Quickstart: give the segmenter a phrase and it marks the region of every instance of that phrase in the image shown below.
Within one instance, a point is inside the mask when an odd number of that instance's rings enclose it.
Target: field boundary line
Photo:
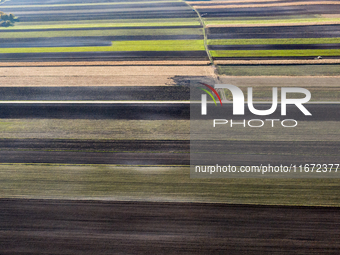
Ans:
[[[184,2],[194,11],[195,11],[199,19],[203,29],[204,41],[204,46],[206,50],[206,52],[210,61],[212,65],[214,65],[214,61],[212,57],[208,48],[207,37],[206,30],[206,26],[200,14],[192,5],[185,1],[182,2]]]

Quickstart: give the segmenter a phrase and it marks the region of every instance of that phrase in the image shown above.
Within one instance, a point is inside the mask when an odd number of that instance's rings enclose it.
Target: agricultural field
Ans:
[[[340,27],[340,1],[270,0],[214,0],[196,1],[174,0],[52,0],[0,0],[0,141],[0,216],[2,220],[0,254],[32,253],[95,254],[99,253],[144,254],[293,254],[339,253],[339,170],[326,178],[275,178],[190,178],[190,159],[224,158],[239,169],[242,164],[253,166],[265,164],[282,165],[325,162],[338,164],[340,148],[339,121]],[[199,105],[190,104],[190,87],[192,83],[231,84],[239,87],[247,97],[247,87],[254,87],[255,108],[264,110],[272,98],[272,87],[304,87],[312,93],[311,103],[305,106],[314,116],[302,116],[298,108],[288,108],[289,117],[300,121],[295,129],[278,126],[228,128],[217,126],[224,134],[209,134],[211,122],[190,118],[190,111]],[[233,99],[230,91],[220,89],[219,93],[231,109]],[[241,116],[234,116],[234,120],[249,119],[253,116],[249,111]],[[276,121],[282,117],[278,110],[269,117]],[[202,154],[189,153],[197,146]],[[195,133],[193,126],[202,128]]]
[[[0,99],[3,105],[0,117],[2,163],[92,163],[104,164],[171,165],[188,165],[190,132],[189,86],[191,81],[214,83],[217,77],[209,63],[215,63],[217,74],[228,74],[218,77],[219,82],[239,86],[246,94],[246,88],[256,83],[255,96],[259,101],[268,101],[271,97],[271,86],[303,86],[313,93],[312,102],[339,101],[338,87],[339,61],[337,55],[340,35],[338,31],[339,17],[334,13],[338,4],[307,3],[302,11],[295,11],[296,5],[282,1],[267,2],[261,0],[258,7],[247,1],[178,1],[172,0],[150,1],[60,1],[48,2],[40,0],[29,1],[5,1],[0,7],[4,13],[13,13],[19,20],[12,26],[0,27]],[[303,143],[313,142],[315,148],[318,142],[327,143],[327,153],[335,157],[331,152],[338,142],[337,107],[311,105],[315,111],[315,122],[302,120],[297,131],[279,129],[280,137],[276,139],[283,147],[295,141]],[[265,128],[261,130],[230,130],[229,142],[244,149],[235,152],[241,157],[245,155],[270,155],[264,144],[260,144],[255,151],[251,149],[251,142],[271,142],[278,129]],[[298,150],[291,150],[291,157],[302,152]],[[229,92],[224,90],[226,99],[231,100]],[[306,152],[307,156],[314,157],[316,152]],[[284,152],[277,150],[275,154],[287,156]],[[329,111],[330,115],[324,115],[321,111]],[[322,59],[313,59],[318,55],[322,55]],[[263,75],[276,77],[257,77]]]
[[[147,1],[115,1],[111,2],[75,1],[59,1],[52,3],[44,1],[6,1],[0,6],[3,13],[12,13],[20,20],[13,25],[5,27],[0,27],[0,61],[62,61],[89,60],[93,61],[150,60],[169,60],[176,61],[183,60],[206,61],[207,57],[203,40],[203,31],[197,15],[185,2],[173,0]]]
[[[340,25],[340,3],[336,1],[257,1],[186,1],[198,11],[205,25],[207,45],[211,58],[218,67],[219,74],[249,76],[259,75],[268,76],[282,75],[293,76],[337,76],[340,72],[339,62],[333,62],[340,58],[340,35],[339,31]],[[307,61],[307,65],[298,61]],[[248,60],[248,64],[243,63]]]

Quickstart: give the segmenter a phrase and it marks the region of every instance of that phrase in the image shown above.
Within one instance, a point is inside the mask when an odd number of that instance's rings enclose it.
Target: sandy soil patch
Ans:
[[[321,17],[324,18],[340,18],[340,14],[321,14]]]
[[[33,66],[31,67],[0,67],[0,83],[2,87],[25,86],[165,86],[174,84],[172,78],[176,76],[213,76],[213,69],[209,66],[155,66],[58,66],[54,67],[50,66],[39,67]]]

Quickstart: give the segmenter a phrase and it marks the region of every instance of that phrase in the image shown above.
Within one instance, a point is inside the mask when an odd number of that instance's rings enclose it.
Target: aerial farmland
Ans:
[[[339,237],[339,178],[273,178],[242,178],[200,179],[190,178],[190,140],[200,136],[209,129],[202,125],[202,133],[192,133],[191,129],[197,120],[191,120],[190,88],[195,84],[232,84],[239,87],[247,97],[247,87],[253,87],[257,103],[266,106],[272,97],[272,87],[304,87],[313,94],[308,108],[313,114],[313,119],[300,116],[297,110],[290,115],[300,121],[297,129],[265,127],[261,129],[228,129],[224,137],[211,135],[211,140],[199,140],[198,144],[207,158],[212,150],[219,157],[226,157],[233,165],[292,164],[320,162],[339,164],[340,124],[340,1],[274,0],[208,0],[204,1],[160,0],[0,0],[0,209],[0,254],[7,254],[219,254],[337,254],[340,248]],[[227,89],[217,91],[224,103],[232,103],[233,98]],[[248,112],[236,120],[252,117]],[[229,148],[216,151],[227,143]],[[282,117],[275,113],[271,117],[275,119]]]

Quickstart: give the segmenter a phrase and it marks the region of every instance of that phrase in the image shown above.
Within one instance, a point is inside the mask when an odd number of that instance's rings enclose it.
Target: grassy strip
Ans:
[[[193,17],[195,18],[168,18],[146,19],[114,19],[92,20],[75,20],[77,21],[71,20],[52,21],[36,22],[27,22],[17,23],[16,26],[22,26],[20,27],[31,26],[36,26],[45,25],[49,27],[52,25],[76,25],[81,24],[79,25],[88,24],[110,24],[115,23],[113,24],[126,23],[155,23],[153,24],[162,23],[170,23],[175,22],[182,23],[199,22],[198,18]],[[14,28],[15,27],[11,27],[10,29]]]
[[[159,40],[155,41],[112,41],[112,48],[116,51],[187,51],[200,50],[205,51],[203,40]]]
[[[279,75],[290,76],[340,76],[340,65],[330,65],[326,64],[324,65],[256,65],[252,66],[246,65],[241,65],[233,66],[235,65],[223,66],[218,66],[218,70],[219,74],[223,75],[244,76],[275,76]]]
[[[199,140],[202,134],[190,133],[190,125],[201,125],[202,121],[178,120],[159,120],[155,121],[139,120],[84,120],[80,119],[76,120],[54,119],[2,119],[0,123],[0,138],[10,138],[21,139],[28,138],[51,139],[111,139],[122,140],[126,139],[135,140],[189,140],[191,135],[193,140],[197,134]],[[260,129],[248,128],[236,129],[232,128],[226,129],[229,135],[222,138],[226,140],[257,141],[340,141],[339,130],[339,122],[331,121],[325,121],[321,122],[313,121],[299,121],[298,126],[293,129],[289,129],[278,126],[272,129],[268,124]],[[206,121],[206,131],[203,126],[201,131],[209,132],[211,125],[211,121]],[[212,134],[212,139],[221,140],[220,134],[216,132],[216,137]]]
[[[290,38],[268,39],[224,39],[208,40],[208,44],[211,45],[257,45],[278,44],[331,44],[340,43],[340,38],[338,37],[336,38]]]
[[[118,200],[177,201],[213,202],[242,204],[296,205],[315,206],[339,206],[339,179],[190,179],[189,167],[139,167],[129,166],[123,167],[108,165],[60,165],[36,164],[32,165],[26,164],[0,164],[0,197],[67,198],[102,198]]]
[[[219,25],[230,24],[234,25],[241,24],[247,24],[251,25],[256,24],[270,24],[274,25],[276,24],[287,23],[288,26],[290,22],[291,23],[301,23],[302,26],[306,23],[327,22],[339,22],[340,20],[339,18],[305,18],[303,19],[275,19],[267,20],[269,19],[263,20],[264,19],[252,20],[209,20],[205,21],[206,25]]]
[[[190,132],[190,122],[187,120],[159,120],[155,121],[141,120],[90,120],[80,119],[76,120],[56,119],[2,119],[0,122],[0,138],[31,138],[72,139],[113,139],[120,140],[124,139],[139,140],[189,140]]]
[[[340,49],[322,49],[318,50],[241,50],[223,51],[225,50],[217,51],[210,51],[212,56],[215,57],[285,57],[314,56],[340,56]]]
[[[191,130],[190,137],[193,140],[197,139],[197,140],[201,139],[203,133],[207,139],[222,141],[221,140],[229,141],[227,140],[240,141],[305,141],[340,141],[339,130],[339,121],[298,121],[298,126],[294,128],[283,128],[280,124],[274,127],[274,128],[269,125],[265,125],[262,127],[257,129],[249,127],[241,128],[231,128],[226,125],[217,128],[215,133],[211,133],[212,120],[202,121],[192,120],[190,124],[194,127],[200,125],[200,129],[197,134],[195,130]],[[221,136],[221,130],[225,130],[228,136]]]
[[[265,20],[292,19],[304,19],[323,18],[335,18],[333,17],[325,17],[321,15],[313,14],[308,14],[292,15],[286,14],[288,15],[280,16],[275,15],[265,16],[246,16],[226,17],[219,17],[218,20],[237,20],[241,21],[246,20]],[[213,17],[212,17],[204,17],[204,19],[208,21],[213,21],[217,19]]]
[[[38,53],[61,52],[96,52],[119,51],[205,51],[203,40],[163,40],[156,41],[116,41],[112,42],[112,46],[76,47],[50,47],[28,48],[0,48],[0,53]]]
[[[2,9],[11,8],[9,9],[18,8],[42,8],[65,7],[84,6],[101,6],[120,5],[125,5],[142,4],[146,4],[163,3],[167,3],[180,2],[180,0],[165,0],[161,1],[141,1],[121,2],[115,2],[97,3],[93,3],[65,4],[55,4],[35,5],[19,5],[5,6],[1,6]]]
[[[202,35],[203,33],[201,28],[197,28],[185,29],[182,28],[178,29],[129,29],[123,30],[125,29],[109,30],[78,30],[56,31],[29,32],[11,32],[1,33],[1,38],[29,38],[52,37],[79,37],[88,36],[86,37],[95,36],[141,36],[156,35],[154,36],[161,35]]]
[[[150,26],[159,27],[165,26],[163,27],[180,26],[198,26],[201,24],[197,21],[191,20],[192,21],[176,22],[137,22],[131,22],[123,23],[125,22],[109,23],[98,23],[76,24],[60,24],[38,25],[22,25],[19,23],[17,23],[21,25],[17,25],[9,28],[12,30],[19,30],[42,29],[62,29],[85,28],[103,28],[126,27],[146,27]],[[8,28],[4,27],[0,27],[0,31],[3,30],[8,30]]]

